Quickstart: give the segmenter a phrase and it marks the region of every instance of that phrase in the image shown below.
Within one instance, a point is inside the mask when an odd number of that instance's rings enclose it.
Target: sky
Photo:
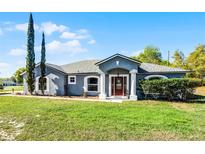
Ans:
[[[42,39],[42,32],[45,31],[46,47],[46,62],[60,65],[87,59],[103,59],[116,53],[120,53],[129,56],[137,55],[142,52],[146,46],[151,45],[158,47],[162,53],[163,58],[167,60],[167,50],[173,55],[173,52],[178,49],[182,51],[186,56],[193,51],[198,44],[205,44],[205,13],[70,13],[38,13],[34,12],[33,15],[35,26],[35,45],[36,63],[40,62],[40,47]],[[26,45],[27,37],[26,32],[29,13],[0,13],[0,77],[9,77],[19,68],[25,66]]]

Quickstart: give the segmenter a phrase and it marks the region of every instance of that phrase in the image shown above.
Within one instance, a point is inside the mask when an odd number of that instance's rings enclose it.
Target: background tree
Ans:
[[[194,77],[203,79],[205,76],[205,45],[198,45],[194,51],[187,57],[186,62],[187,68],[193,71],[189,75],[189,77]]]
[[[164,60],[162,59],[160,63],[160,65],[169,66],[171,66],[171,64],[168,60]]]
[[[35,84],[34,86],[35,80],[35,75],[34,71],[35,67],[35,61],[34,44],[34,26],[32,14],[30,14],[28,26],[27,37],[27,48],[26,65],[26,73],[27,77],[26,79],[28,86],[28,90],[30,94],[32,94],[35,88]]]
[[[162,61],[162,56],[160,51],[159,48],[152,46],[147,46],[146,48],[145,46],[144,52],[139,54],[138,56],[134,56],[133,58],[140,61],[148,63],[160,64]]]
[[[10,80],[16,83],[16,79],[14,75],[12,75],[10,79],[12,79]]]
[[[178,50],[177,49],[174,53],[173,57],[174,61],[173,60],[172,66],[178,68],[185,68],[185,57],[183,53],[184,52],[182,52]]]
[[[23,83],[23,76],[21,74],[26,71],[26,68],[22,67],[23,68],[20,68],[15,72],[11,78],[14,82],[21,83]]]
[[[44,78],[45,80],[45,76],[46,72],[45,73],[46,69],[45,71],[46,67],[45,63],[46,61],[45,55],[46,57],[45,52],[46,52],[45,43],[45,36],[43,32],[42,37],[41,52],[41,59],[40,66],[41,72],[40,85],[43,96],[44,94],[44,87],[46,86],[45,83],[46,85]]]

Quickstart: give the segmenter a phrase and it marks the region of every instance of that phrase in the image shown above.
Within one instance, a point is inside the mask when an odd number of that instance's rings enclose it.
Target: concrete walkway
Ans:
[[[97,99],[85,98],[76,98],[78,97],[74,98],[67,97],[55,96],[41,96],[27,95],[23,95],[7,94],[1,94],[0,97],[3,96],[17,97],[32,98],[40,98],[47,99],[62,100],[72,100],[81,101],[85,101],[100,102],[110,102],[117,103],[121,103],[124,101],[121,99],[112,99],[106,100],[108,99],[104,100]]]

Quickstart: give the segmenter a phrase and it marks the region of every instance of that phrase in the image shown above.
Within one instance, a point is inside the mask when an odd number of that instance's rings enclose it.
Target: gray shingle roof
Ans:
[[[62,72],[70,74],[81,73],[99,73],[100,71],[97,65],[95,64],[100,61],[98,60],[82,60],[84,61],[80,61],[60,66],[48,63],[46,63],[47,65],[53,68]],[[188,70],[186,70],[179,68],[174,68],[160,65],[148,63],[141,63],[139,67],[143,70],[148,73],[159,72],[171,72],[169,73],[178,72],[188,72]]]
[[[49,63],[46,63],[46,65],[57,70],[62,71],[60,72],[65,72],[62,68],[61,66]]]
[[[180,68],[174,68],[160,65],[148,63],[141,63],[140,68],[146,71],[147,72],[185,72],[188,71]]]
[[[85,61],[81,61],[68,64],[64,65],[61,66],[62,69],[67,73],[98,73],[100,71],[98,67],[98,66],[95,65],[95,63],[96,63],[100,60],[83,60]]]

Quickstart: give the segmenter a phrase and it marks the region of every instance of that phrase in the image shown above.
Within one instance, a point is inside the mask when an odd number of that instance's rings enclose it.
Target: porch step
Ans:
[[[122,97],[118,96],[120,97],[107,97],[106,101],[107,100],[109,100],[111,102],[121,103],[125,100],[128,100],[128,98]]]

